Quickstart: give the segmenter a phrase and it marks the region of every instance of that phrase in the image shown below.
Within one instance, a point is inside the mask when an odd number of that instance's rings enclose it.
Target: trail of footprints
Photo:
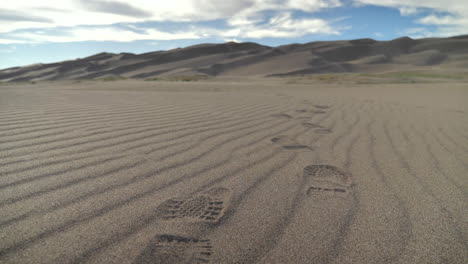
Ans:
[[[170,264],[197,264],[210,263],[210,258],[213,253],[213,247],[209,239],[196,237],[175,235],[171,234],[158,234],[150,241],[147,246],[133,262],[135,264],[147,264],[151,263]],[[162,203],[157,209],[161,219],[169,221],[173,220],[194,221],[215,224],[222,218],[228,206],[231,195],[230,189],[224,188],[213,188],[199,195],[190,197],[174,198]],[[305,196],[315,199],[317,203],[320,203],[320,199],[327,199],[331,195],[337,197],[345,197],[349,195],[352,182],[351,175],[332,165],[321,164],[306,166],[303,170],[303,174],[307,184],[305,191]]]
[[[179,197],[170,199],[164,202],[156,209],[159,217],[162,221],[172,221],[195,222],[216,225],[224,215],[228,207],[232,194],[228,188],[212,188],[198,195],[187,197]],[[171,234],[158,234],[149,242],[147,246],[133,262],[135,264],[157,263],[164,264],[195,264],[210,263],[210,257],[213,253],[213,248],[209,239]],[[350,192],[352,181],[349,174],[334,166],[333,165],[310,165],[305,167],[303,173],[308,185],[305,191],[306,197],[319,198],[325,198],[331,196],[346,197]],[[309,146],[300,144],[293,139],[285,135],[280,135],[271,139],[271,142],[287,150],[314,150]],[[317,124],[307,122],[301,124],[305,127],[315,129],[316,133],[324,134],[332,131]],[[322,110],[311,110],[299,109],[297,113],[326,113]],[[293,119],[294,117],[288,114],[281,113],[273,116],[280,118]],[[313,105],[319,109],[329,109],[327,105]]]

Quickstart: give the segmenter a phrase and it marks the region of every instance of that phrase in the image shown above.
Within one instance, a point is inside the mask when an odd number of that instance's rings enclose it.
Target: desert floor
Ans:
[[[0,263],[324,263],[468,263],[468,84],[455,82],[435,83],[346,84],[277,80],[244,80],[223,79],[198,82],[78,81],[25,84],[2,84],[0,88]]]

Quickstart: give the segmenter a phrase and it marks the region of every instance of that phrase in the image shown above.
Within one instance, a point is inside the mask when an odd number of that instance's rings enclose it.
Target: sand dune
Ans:
[[[140,54],[120,53],[121,54],[102,53],[79,59],[48,64],[37,64],[29,66],[0,70],[0,81],[6,82],[19,81],[69,80],[76,79],[117,79],[122,78],[145,79],[197,76],[211,77],[220,76],[281,76],[302,75],[320,73],[352,73],[385,72],[399,70],[426,70],[436,67],[450,71],[466,71],[468,63],[466,56],[468,52],[468,37],[462,36],[449,38],[438,38],[416,39],[404,37],[389,41],[378,41],[371,39],[314,42],[302,44],[294,44],[276,47],[270,47],[252,43],[238,43],[230,42],[222,44],[204,44],[170,50]]]
[[[447,82],[441,90],[439,84],[387,84],[347,85],[315,82],[308,80],[294,84],[282,79],[243,80],[221,79],[214,81],[189,83],[129,81],[107,82],[61,82],[0,86],[0,263],[352,263],[468,263],[468,178],[468,118],[466,83]],[[111,59],[114,55],[103,55],[99,59]]]

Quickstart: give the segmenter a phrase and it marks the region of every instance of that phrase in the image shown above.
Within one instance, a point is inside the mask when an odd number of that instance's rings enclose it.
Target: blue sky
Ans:
[[[403,36],[410,36],[414,38],[433,37],[441,37],[468,34],[468,0],[462,0],[262,0],[134,0],[130,1],[116,0],[15,0],[2,3],[0,10],[0,68],[59,61],[84,57],[101,52],[126,52],[139,53],[177,48],[200,43],[220,43],[228,41],[251,41],[271,46],[325,40],[368,38],[387,40]]]

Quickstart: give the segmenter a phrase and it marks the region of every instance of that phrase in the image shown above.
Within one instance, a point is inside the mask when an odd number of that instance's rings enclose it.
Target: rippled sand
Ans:
[[[126,81],[110,82],[65,82],[0,86],[0,263],[339,263],[468,263],[468,258],[468,114],[468,90],[465,84],[384,84],[380,85],[300,84],[295,85],[280,81],[252,81],[238,82],[228,80],[195,83]]]

